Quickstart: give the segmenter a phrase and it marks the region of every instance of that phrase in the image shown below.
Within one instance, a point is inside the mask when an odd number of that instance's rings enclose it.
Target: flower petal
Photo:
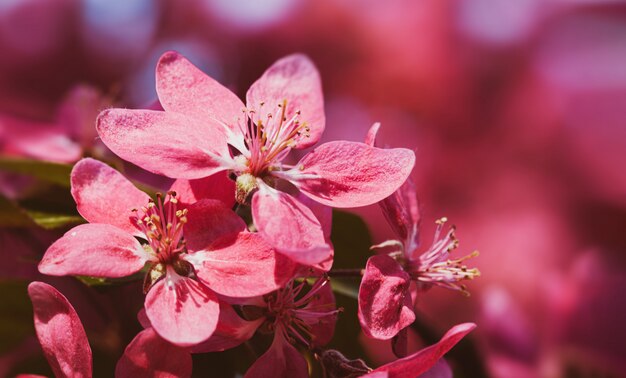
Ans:
[[[409,356],[384,365],[374,370],[373,373],[378,373],[383,372],[387,373],[389,378],[413,378],[428,371],[455,345],[465,336],[477,326],[473,323],[464,323],[452,327],[442,338],[439,342],[421,350]],[[369,375],[364,376],[369,378]]]
[[[372,147],[377,147],[376,138],[381,125],[378,121],[371,126],[366,135],[366,137],[364,143]]]
[[[307,265],[315,265],[329,260],[332,255],[332,248],[326,240],[325,234],[319,221],[310,209],[288,194],[275,190],[265,185],[261,185],[258,192],[253,195],[252,202],[252,212],[254,223],[260,235],[280,252],[295,261]]]
[[[172,268],[168,266],[166,277],[155,284],[148,293],[145,300],[146,314],[156,332],[167,341],[180,346],[188,346],[197,344],[209,338],[215,330],[219,316],[219,303],[216,295],[202,284],[189,278],[179,276]]]
[[[183,230],[186,242],[190,251],[196,251],[209,248],[211,244],[220,238],[226,235],[236,234],[247,230],[246,224],[236,213],[226,206],[220,201],[212,199],[206,199],[195,203],[188,207],[187,222]]]
[[[115,377],[119,378],[132,377],[152,377],[165,378],[190,377],[192,372],[192,360],[191,355],[187,349],[171,344],[160,337],[151,327],[140,332],[131,342],[126,348],[123,355],[117,363],[115,373]]]
[[[57,276],[70,275],[83,275],[95,277],[107,277],[114,278],[128,276],[142,269],[146,262],[151,259],[136,239],[131,235],[114,226],[103,224],[83,224],[73,228],[49,247],[39,265],[39,271],[44,274]]]
[[[200,121],[195,118],[176,113],[146,110],[110,109],[100,113],[97,123],[97,130],[103,142],[118,156],[151,172],[174,178],[195,179],[205,177],[228,168],[230,157],[225,137],[218,124],[209,120]]]
[[[279,254],[256,233],[243,232],[236,234],[226,235],[216,241],[211,245],[211,249],[186,255],[185,259],[194,265],[197,274],[211,289],[220,294],[231,297],[249,297],[266,294],[279,288],[293,276],[295,265],[287,258]]]
[[[272,112],[278,104],[282,104],[286,100],[287,105],[284,117],[289,120],[299,111],[301,112],[299,117],[300,123],[306,123],[309,127],[309,137],[303,138],[296,142],[296,148],[304,148],[314,145],[319,139],[325,128],[325,119],[322,88],[319,74],[315,66],[308,57],[301,54],[295,54],[283,58],[274,63],[249,89],[246,97],[248,108],[261,112],[261,103],[265,103],[264,108]],[[268,123],[268,129],[277,123]]]
[[[415,319],[410,292],[410,277],[395,260],[386,255],[375,255],[368,259],[359,290],[358,307],[358,315],[363,331],[367,336],[383,340],[391,339],[401,330],[411,324]]]
[[[220,313],[217,328],[211,337],[205,341],[193,347],[192,353],[204,353],[221,351],[235,347],[248,340],[253,336],[259,326],[265,321],[264,316],[254,321],[247,321],[241,318],[227,302],[220,301]]]
[[[56,377],[78,377],[87,378],[92,377],[92,352],[86,334],[79,318],[74,309],[67,299],[53,287],[41,282],[32,282],[28,287],[28,292],[33,305],[35,329],[44,353]]]
[[[233,207],[235,200],[235,182],[228,178],[227,171],[223,171],[204,178],[192,180],[179,179],[174,182],[171,189],[176,192],[179,203],[183,206],[192,204],[202,199],[216,199],[221,201],[228,207]]]
[[[308,154],[295,166],[299,167],[290,172],[293,183],[308,196],[323,204],[334,207],[355,207],[368,205],[379,201],[389,196],[402,185],[409,175],[413,167],[415,158],[414,153],[410,150],[401,148],[393,149],[381,149],[368,146],[364,143],[341,141],[324,143]]]
[[[156,87],[160,103],[166,111],[190,115],[201,120],[214,119],[223,122],[231,128],[238,131],[237,118],[242,116],[242,111],[245,107],[241,100],[232,92],[197,68],[185,58],[176,52],[170,51],[162,55],[157,65],[156,72]]]
[[[413,252],[419,246],[419,227],[421,219],[416,192],[415,185],[410,176],[403,185],[391,195],[379,203],[388,222],[398,237],[403,241],[409,244],[404,247],[407,253]]]
[[[143,235],[130,220],[133,208],[139,208],[146,205],[150,197],[138,189],[120,173],[109,166],[97,160],[87,158],[79,161],[74,167],[71,174],[71,192],[76,202],[79,213],[88,221],[92,223],[102,223],[112,225],[136,236]]]
[[[305,378],[309,376],[307,363],[303,356],[287,341],[284,339],[279,330],[277,330],[272,343],[269,349],[255,361],[245,374],[244,378]]]
[[[405,252],[410,253],[418,247],[419,243],[419,226],[421,218],[419,210],[419,206],[414,181],[409,177],[403,185],[391,195],[380,202],[383,213],[394,231],[402,241],[405,241],[411,245],[405,246]],[[374,123],[368,131],[365,141],[368,146],[377,147],[376,138],[381,125],[380,123]]]

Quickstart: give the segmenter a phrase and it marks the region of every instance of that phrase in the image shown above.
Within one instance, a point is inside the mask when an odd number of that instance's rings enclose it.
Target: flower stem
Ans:
[[[331,270],[327,273],[329,277],[334,278],[361,278],[364,272],[364,269],[333,269],[335,270]]]

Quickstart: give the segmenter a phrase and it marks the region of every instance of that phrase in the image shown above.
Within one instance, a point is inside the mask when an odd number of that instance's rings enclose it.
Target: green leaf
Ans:
[[[359,284],[354,282],[348,283],[342,281],[336,278],[332,278],[332,288],[334,292],[356,300],[358,300]]]
[[[80,224],[86,222],[83,218],[77,215],[69,214],[64,214],[50,213],[38,211],[27,211],[28,216],[38,225],[43,228],[48,230],[58,228],[69,225],[75,225]]]
[[[4,157],[0,159],[0,170],[27,175],[47,182],[56,184],[65,187],[70,187],[70,175],[73,165],[58,163],[18,158],[8,158]]]

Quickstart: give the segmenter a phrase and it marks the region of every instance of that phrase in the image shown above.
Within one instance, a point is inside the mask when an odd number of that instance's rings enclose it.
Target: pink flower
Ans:
[[[372,247],[372,249],[393,248],[388,254],[378,254],[368,259],[359,290],[359,303],[358,314],[361,325],[366,335],[379,339],[391,339],[415,320],[413,293],[418,289],[428,289],[432,284],[467,293],[466,288],[458,281],[475,278],[480,275],[478,269],[469,269],[463,264],[466,259],[477,256],[477,252],[455,260],[449,260],[450,253],[459,246],[454,234],[455,227],[443,232],[447,219],[443,218],[437,221],[437,227],[432,244],[426,251],[419,251],[419,229],[420,217],[414,184],[410,178],[397,191],[380,203],[386,217],[394,231],[400,240],[391,240]],[[367,143],[373,145],[380,124],[375,124],[368,133]]]
[[[281,257],[258,235],[247,232],[245,223],[220,201],[207,199],[181,209],[176,193],[170,191],[165,198],[159,194],[156,202],[135,187],[119,173],[101,162],[91,159],[82,159],[74,168],[71,175],[72,193],[81,215],[90,222],[73,228],[48,248],[39,266],[40,273],[55,275],[80,275],[115,278],[132,275],[148,265],[144,288],[147,293],[145,305],[147,315],[156,332],[166,340],[181,346],[196,344],[207,339],[215,329],[219,314],[219,304],[215,293],[233,297],[250,297],[271,292],[290,279],[295,268],[289,260]]]
[[[256,360],[246,373],[245,377],[308,377],[308,366],[306,361],[294,346],[296,344],[309,348],[322,346],[331,341],[334,332],[336,317],[340,310],[336,310],[334,297],[327,278],[319,278],[306,294],[302,292],[307,285],[305,281],[298,284],[293,281],[289,282],[286,287],[263,297],[263,301],[259,303],[265,321],[263,326],[274,332],[274,338],[269,350]]]
[[[332,339],[337,313],[334,297],[327,278],[319,278],[310,288],[306,281],[298,283],[292,280],[285,287],[264,296],[242,300],[233,299],[240,311],[247,320],[242,319],[229,304],[221,302],[222,310],[216,332],[206,341],[193,347],[192,352],[197,353],[214,352],[234,347],[251,338],[259,328],[264,333],[273,332],[273,341],[269,349],[255,361],[246,373],[246,377],[308,377],[307,362],[294,346],[298,345],[312,349],[325,345]]]
[[[28,293],[31,299],[33,306],[35,329],[44,354],[56,377],[69,377],[88,378],[92,377],[92,354],[85,331],[79,318],[74,309],[67,299],[53,287],[47,284],[35,281],[28,286]]]
[[[98,120],[97,129],[104,143],[119,156],[150,171],[174,178],[196,179],[229,169],[236,177],[236,198],[241,203],[248,203],[250,194],[254,223],[260,234],[280,252],[303,264],[312,265],[329,259],[333,251],[326,240],[319,222],[309,208],[284,191],[285,187],[294,187],[317,202],[334,207],[354,207],[372,204],[392,194],[407,178],[414,163],[414,153],[405,149],[383,150],[355,142],[339,141],[322,144],[306,155],[295,166],[284,162],[291,150],[309,147],[317,142],[325,127],[322,93],[319,75],[311,61],[303,55],[292,55],[278,60],[247,92],[247,107],[230,91],[203,73],[176,52],[168,52],[161,57],[156,69],[157,90],[164,112],[141,110],[113,109],[102,112]]]

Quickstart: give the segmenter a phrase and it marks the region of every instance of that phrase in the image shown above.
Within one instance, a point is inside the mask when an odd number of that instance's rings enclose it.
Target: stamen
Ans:
[[[480,271],[475,268],[469,268],[463,263],[467,260],[478,256],[480,252],[476,251],[457,259],[449,259],[450,253],[458,247],[459,243],[454,233],[456,228],[452,225],[449,230],[444,236],[440,235],[447,220],[445,217],[436,221],[437,226],[432,244],[430,248],[420,256],[418,260],[410,263],[408,269],[412,278],[420,282],[434,284],[454,290],[458,290],[465,295],[469,295],[466,286],[458,282],[464,280],[471,280],[480,276]]]

